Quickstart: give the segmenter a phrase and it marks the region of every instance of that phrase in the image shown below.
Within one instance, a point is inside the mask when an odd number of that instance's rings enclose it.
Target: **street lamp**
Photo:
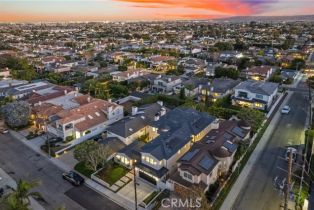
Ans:
[[[133,169],[134,183],[134,189],[135,197],[134,195],[135,201],[135,210],[139,209],[137,207],[137,185],[136,180],[135,167],[135,163],[138,161],[134,159],[133,162]]]

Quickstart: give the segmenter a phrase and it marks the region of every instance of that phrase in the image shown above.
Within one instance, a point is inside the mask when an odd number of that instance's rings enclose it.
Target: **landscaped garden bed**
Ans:
[[[119,180],[129,172],[129,169],[126,168],[116,163],[113,162],[109,162],[104,168],[99,171],[98,172],[95,176],[107,183],[111,186],[112,185]]]
[[[154,191],[146,197],[143,201],[146,205],[150,203],[158,194],[160,192]]]

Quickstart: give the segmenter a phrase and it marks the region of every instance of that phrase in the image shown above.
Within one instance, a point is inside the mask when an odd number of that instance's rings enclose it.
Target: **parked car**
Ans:
[[[288,106],[284,106],[282,110],[281,111],[282,114],[289,114],[290,110],[290,107]]]
[[[0,133],[5,134],[9,132],[7,128],[0,128]]]
[[[73,184],[73,185],[78,186],[82,185],[85,181],[84,178],[77,173],[73,171],[68,171],[70,172],[64,172],[62,175],[63,179],[64,179],[68,181]]]
[[[285,159],[288,160],[289,160],[290,152],[292,153],[292,160],[295,161],[296,161],[297,155],[297,149],[296,149],[292,147],[288,147],[286,151]]]

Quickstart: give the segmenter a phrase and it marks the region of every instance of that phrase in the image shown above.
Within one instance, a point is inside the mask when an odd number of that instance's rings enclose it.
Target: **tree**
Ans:
[[[253,132],[257,132],[257,130],[261,127],[263,120],[264,122],[265,116],[263,112],[253,109],[247,108],[243,108],[239,111],[238,116],[239,118],[245,121],[250,125]]]
[[[118,68],[119,71],[127,71],[128,67],[125,65],[119,65]]]
[[[7,67],[12,70],[11,71],[13,78],[18,79],[30,81],[36,78],[37,76],[37,74],[33,66],[29,65],[27,60],[23,58],[23,59],[18,58],[14,57],[5,57],[0,59],[0,68],[4,68]]]
[[[299,69],[305,68],[305,60],[301,58],[297,58],[293,59],[291,63],[289,68],[292,69],[301,70]]]
[[[1,202],[4,207],[4,209],[11,210],[30,210],[30,197],[32,197],[36,199],[36,200],[40,200],[45,201],[39,192],[36,192],[32,191],[33,188],[39,186],[39,182],[28,182],[21,180],[17,181],[17,185],[16,190],[12,188],[13,192],[6,196]]]
[[[237,70],[233,68],[229,68],[217,67],[215,70],[215,77],[218,78],[223,77],[227,77],[233,79],[238,79],[240,74],[241,73]]]
[[[215,44],[214,47],[217,47],[220,51],[224,51],[233,50],[233,46],[232,43],[228,42],[219,42]]]
[[[90,169],[96,171],[100,165],[102,168],[106,163],[110,153],[109,148],[92,140],[88,140],[84,142],[75,147],[74,153],[74,157],[78,160],[84,162],[85,166]]]
[[[10,103],[2,107],[1,111],[2,115],[3,116],[6,123],[11,127],[15,128],[22,127],[28,125],[30,117],[31,109],[29,104],[25,101],[16,101],[11,103]]]
[[[184,100],[186,96],[185,95],[185,88],[184,87],[180,89],[180,93],[179,98],[183,100]]]

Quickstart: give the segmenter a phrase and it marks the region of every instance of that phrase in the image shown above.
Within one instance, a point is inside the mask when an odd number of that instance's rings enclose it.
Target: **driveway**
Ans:
[[[154,186],[143,181],[139,179],[137,179],[137,201],[139,205],[150,193],[151,193],[156,190],[155,186]],[[118,191],[117,194],[119,194],[121,196],[126,198],[134,203],[134,197],[135,199],[134,192],[134,181],[132,177],[132,181],[130,182]],[[133,174],[131,175],[133,176]]]

